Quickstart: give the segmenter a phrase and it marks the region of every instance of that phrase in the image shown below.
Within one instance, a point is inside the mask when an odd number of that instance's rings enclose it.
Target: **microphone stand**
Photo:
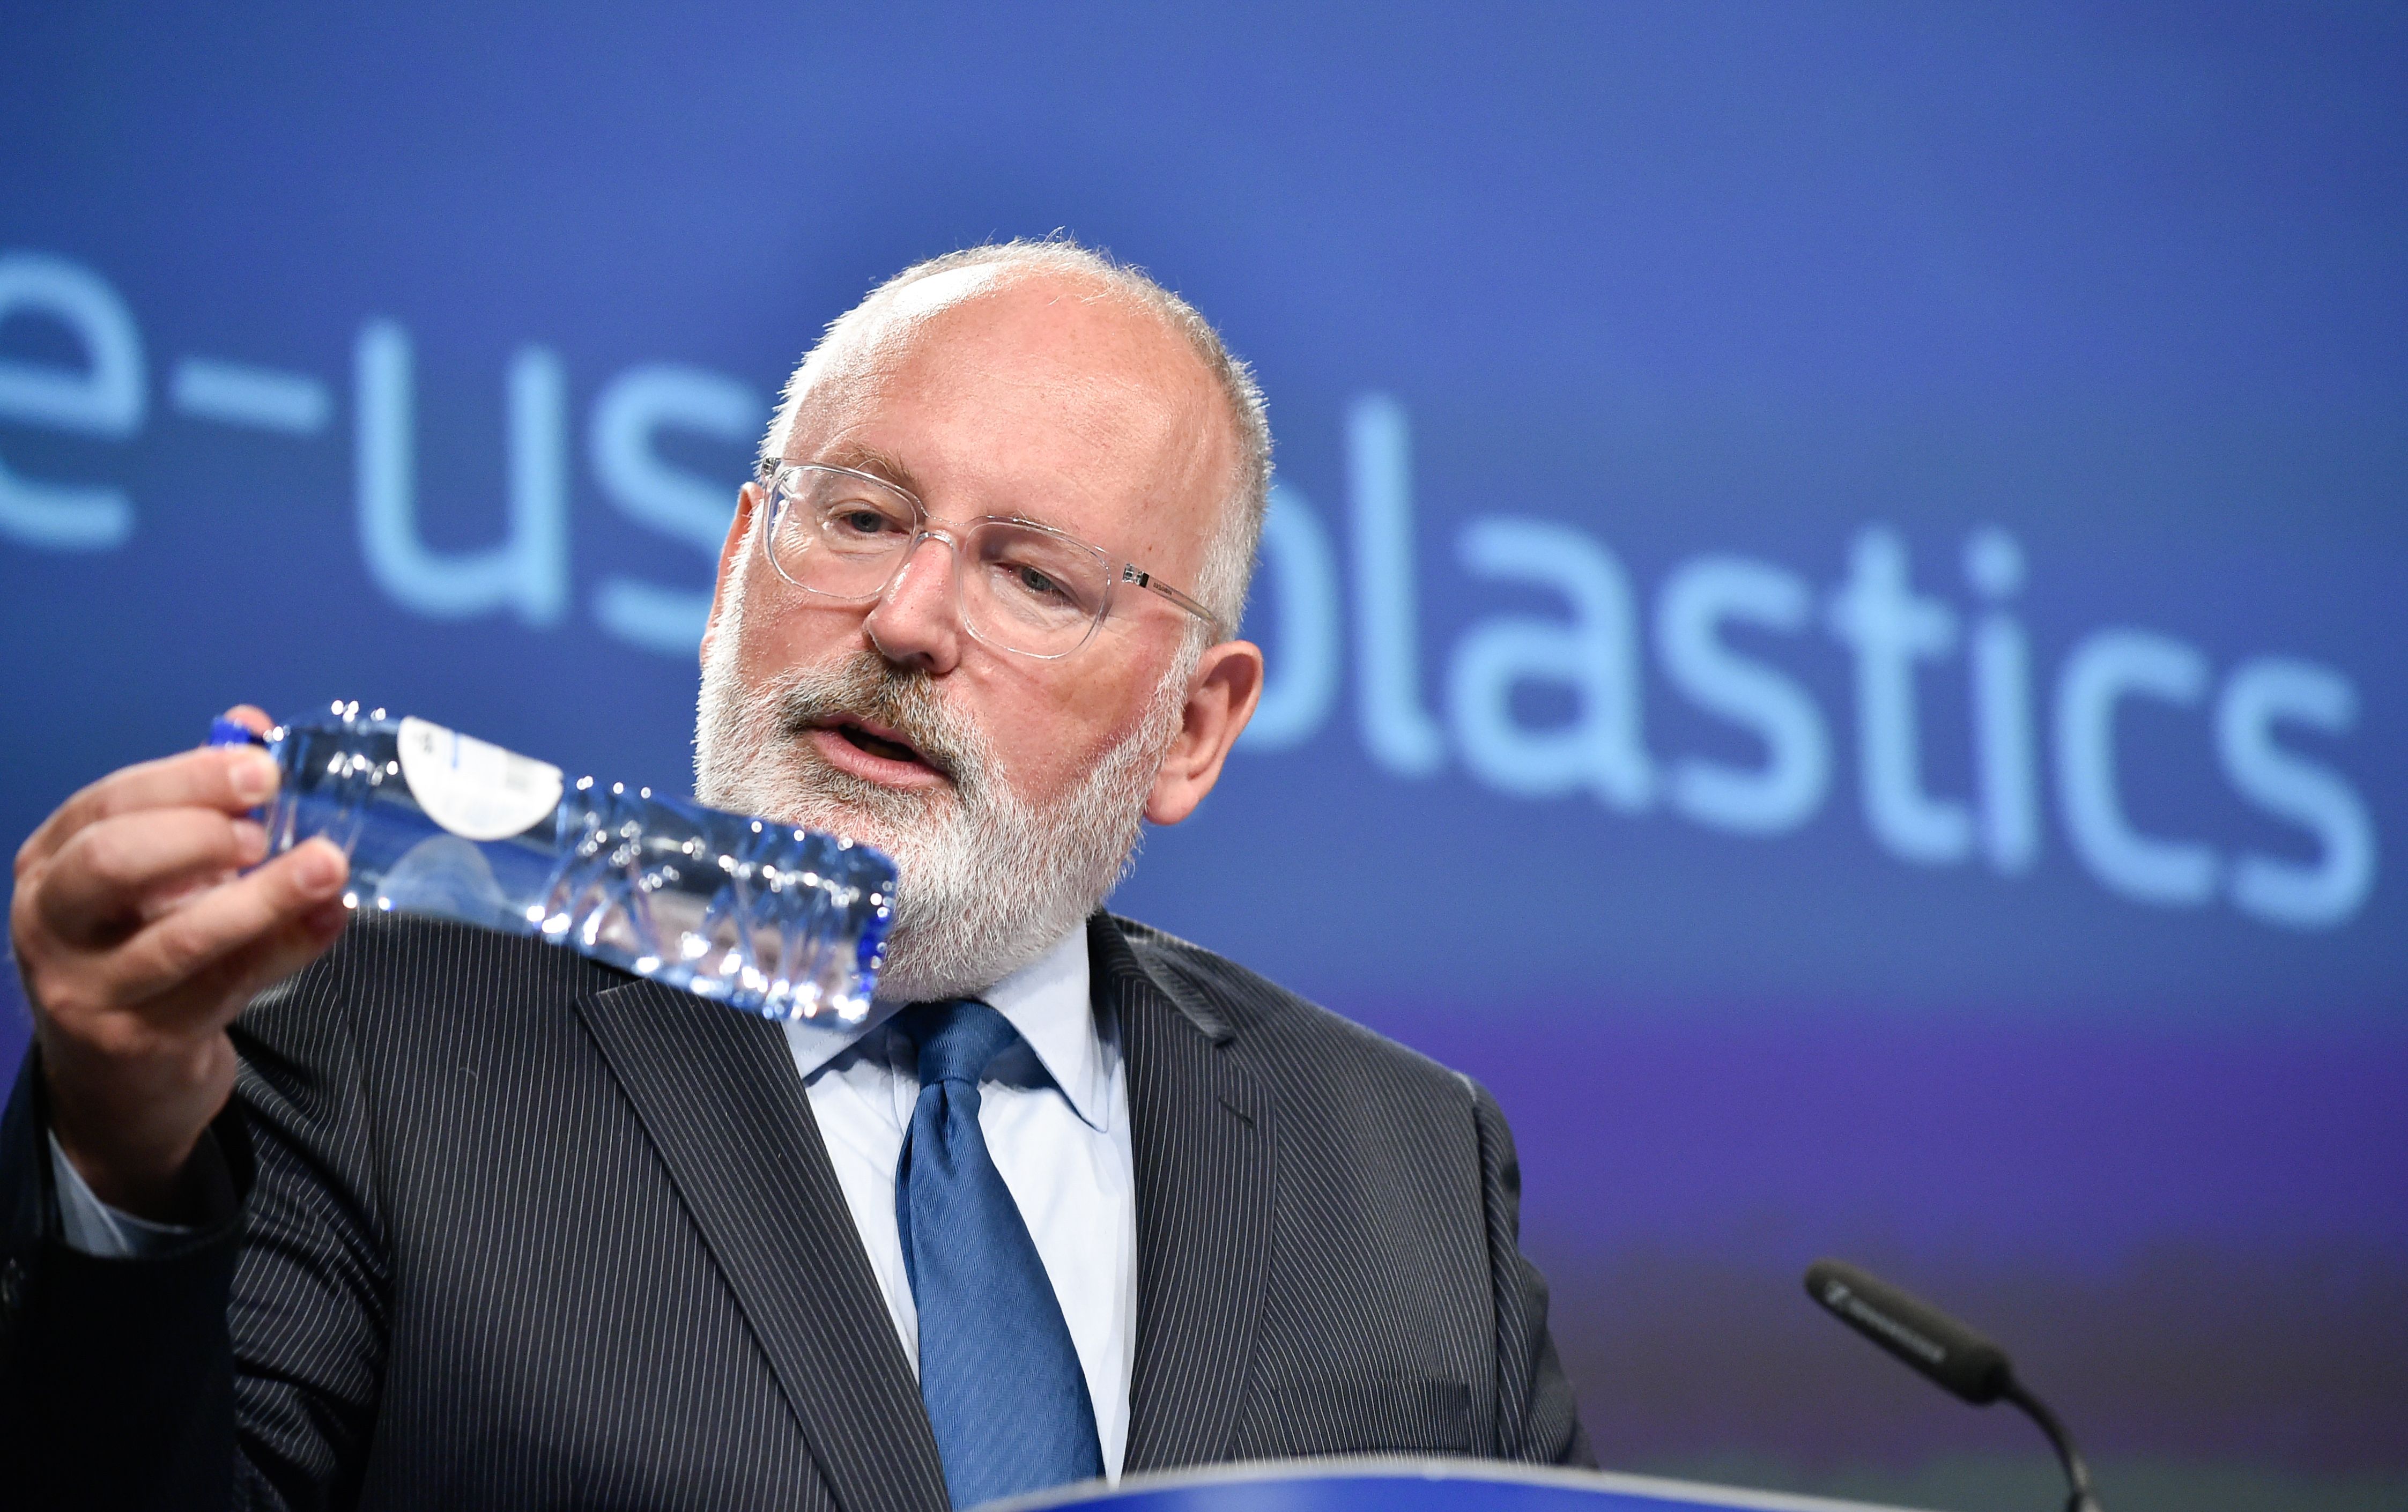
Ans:
[[[2049,1407],[2011,1375],[1999,1394],[2030,1418],[2047,1437],[2059,1461],[2071,1491],[2064,1512],[2101,1512],[2091,1486],[2089,1472],[2067,1429]]]

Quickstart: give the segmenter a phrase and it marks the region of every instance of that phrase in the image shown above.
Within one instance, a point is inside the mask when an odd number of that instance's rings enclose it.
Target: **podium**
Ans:
[[[1033,1512],[1058,1507],[1083,1512],[1912,1512],[1860,1503],[1606,1473],[1541,1468],[1463,1459],[1353,1458],[1242,1463],[1131,1477],[1114,1489],[1093,1483],[991,1503],[983,1512]]]

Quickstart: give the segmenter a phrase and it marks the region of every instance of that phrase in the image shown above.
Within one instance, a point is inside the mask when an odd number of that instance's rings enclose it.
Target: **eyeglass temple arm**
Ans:
[[[1147,589],[1164,597],[1207,623],[1218,636],[1229,633],[1221,624],[1217,616],[1198,601],[1182,591],[1161,582],[1132,563],[1123,563],[1120,581],[1132,586]]]

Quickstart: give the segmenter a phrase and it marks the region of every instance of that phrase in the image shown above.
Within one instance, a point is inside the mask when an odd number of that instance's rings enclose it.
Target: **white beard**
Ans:
[[[796,669],[763,689],[748,689],[737,675],[734,649],[740,635],[741,605],[730,604],[703,667],[695,733],[696,797],[708,806],[849,835],[882,849],[896,863],[901,881],[877,994],[885,1000],[929,1001],[982,991],[1044,951],[1098,906],[1128,871],[1138,848],[1143,804],[1181,720],[1194,654],[1181,655],[1156,692],[1140,727],[1104,753],[1076,787],[1041,808],[1022,800],[983,733],[943,701],[930,678],[896,668],[871,650],[831,667]],[[803,735],[810,723],[846,714],[885,725],[953,777],[951,786],[913,791],[882,788],[831,766]]]

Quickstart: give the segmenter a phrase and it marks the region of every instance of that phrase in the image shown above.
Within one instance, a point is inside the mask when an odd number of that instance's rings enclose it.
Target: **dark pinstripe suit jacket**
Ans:
[[[96,1261],[58,1243],[37,1088],[29,1066],[0,1132],[0,1503],[150,1505],[939,1509],[946,1504],[937,1454],[918,1394],[778,1028],[544,946],[443,924],[366,921],[323,961],[249,1010],[236,1028],[245,1068],[215,1135],[244,1197],[242,1216],[161,1260]],[[1138,1317],[1126,1470],[1281,1456],[1398,1450],[1587,1463],[1589,1452],[1545,1326],[1544,1285],[1517,1250],[1518,1168],[1502,1116],[1479,1087],[1191,945],[1100,913],[1089,926],[1095,995],[1120,1013],[1132,1114],[1139,1246]]]

